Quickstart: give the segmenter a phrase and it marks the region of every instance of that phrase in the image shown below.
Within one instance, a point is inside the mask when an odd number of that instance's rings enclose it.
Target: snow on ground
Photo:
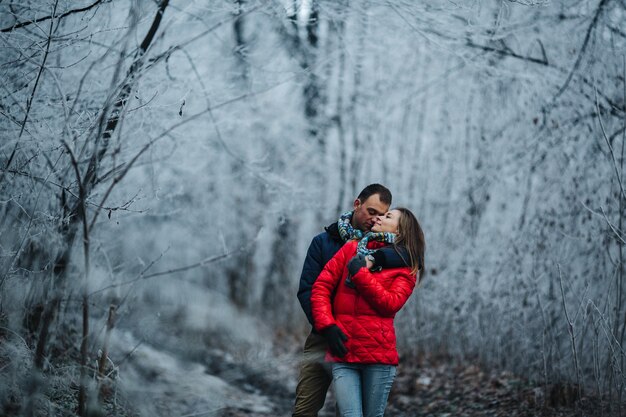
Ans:
[[[206,365],[184,361],[167,352],[146,344],[139,344],[120,371],[119,377],[120,389],[142,416],[202,416],[219,415],[220,411],[226,408],[236,408],[255,413],[267,413],[272,410],[267,404],[271,402],[268,398],[260,394],[247,392],[208,372]],[[126,346],[135,346],[137,342],[132,335],[125,333],[121,338]]]

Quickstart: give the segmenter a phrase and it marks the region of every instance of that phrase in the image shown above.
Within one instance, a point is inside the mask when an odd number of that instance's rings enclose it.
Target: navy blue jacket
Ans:
[[[304,262],[297,295],[302,308],[312,326],[313,322],[310,298],[313,284],[327,263],[345,243],[339,234],[337,222],[325,227],[325,231],[314,237],[308,249]],[[405,251],[402,257],[391,247],[386,247],[378,250],[377,252],[381,252],[379,256],[374,255],[376,260],[376,267],[388,268],[408,266],[408,258]]]

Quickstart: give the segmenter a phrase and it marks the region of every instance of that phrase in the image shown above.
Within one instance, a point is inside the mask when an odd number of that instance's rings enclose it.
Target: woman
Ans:
[[[407,208],[396,208],[379,217],[369,233],[360,241],[348,241],[327,264],[313,286],[311,299],[315,328],[327,338],[330,347],[325,359],[331,363],[337,404],[341,416],[383,416],[389,392],[395,376],[398,357],[393,319],[395,315],[406,302],[414,289],[419,272],[423,269],[423,258],[425,246],[423,233],[417,219]],[[368,270],[369,260],[364,259],[363,254],[391,244],[401,253],[408,254],[407,267],[384,269],[378,272]]]

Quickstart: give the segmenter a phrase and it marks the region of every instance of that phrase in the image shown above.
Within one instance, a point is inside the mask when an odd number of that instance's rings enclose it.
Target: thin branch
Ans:
[[[255,92],[247,93],[213,106],[214,107],[208,107],[171,126],[159,135],[145,144],[142,148],[128,163],[120,174],[114,178],[112,182],[109,186],[95,213],[90,224],[92,228],[100,212],[113,189],[129,171],[133,166],[141,155],[147,151],[155,142],[167,136],[176,129],[214,110],[241,100],[250,97],[262,94],[292,80],[296,76],[292,76],[277,84]],[[249,170],[251,174],[260,180],[267,183],[266,180],[253,170]]]
[[[0,280],[0,289],[2,288],[14,265],[23,248],[32,226],[34,214],[39,202],[40,197],[43,191],[43,184],[37,194],[37,195],[32,213],[32,215],[29,215],[29,222],[23,237],[20,242],[19,246],[14,255],[10,263],[3,276]],[[52,174],[54,170],[51,170],[47,177],[43,180],[44,184],[48,181],[48,179]],[[61,158],[60,154],[55,164],[58,163]]]
[[[540,59],[522,55],[516,53],[511,50],[506,50],[485,45],[477,44],[469,40],[466,44],[467,46],[488,52],[492,52],[500,55],[517,59],[539,65],[555,70],[561,73],[566,73],[567,69],[548,62],[546,57],[544,55],[544,59]],[[587,86],[595,89],[602,99],[608,104],[611,114],[613,115],[620,116],[619,112],[624,113],[624,109],[622,105],[617,103],[612,99],[600,90],[597,90],[597,87],[594,82],[584,75],[579,75],[581,83]],[[589,98],[588,95],[583,93],[584,97]]]
[[[129,359],[132,354],[136,351],[141,344],[143,344],[144,340],[145,339],[141,339],[123,358],[119,361],[118,362],[118,366],[120,365],[128,359]]]
[[[113,180],[106,191],[94,215],[90,224],[90,227],[93,227],[100,212],[104,204],[108,198],[110,194],[114,188],[126,175],[141,155],[151,147],[161,136],[160,136],[146,143],[142,148],[131,160],[125,167],[123,171],[117,176]]]
[[[623,232],[617,230],[615,226],[610,222],[603,208],[604,207],[601,207],[602,213],[606,222],[614,233],[615,235],[622,244],[626,244],[626,242],[622,237]]]
[[[477,44],[470,40],[468,40],[465,45],[469,47],[478,49],[486,52],[490,52],[524,61],[554,69],[560,72],[568,75],[569,83],[573,77],[575,71],[558,66],[549,62],[543,46],[540,41],[542,55],[542,59],[521,55],[513,51],[509,48],[505,49],[493,47],[493,46]],[[452,54],[457,56],[464,61],[468,61],[468,58],[458,54],[454,51],[450,51],[427,36],[412,23],[398,10],[397,6],[389,2],[387,2],[393,11],[401,17],[414,32],[443,49],[445,49]],[[599,91],[600,96],[607,102],[611,109],[611,113],[617,115],[617,111],[623,111],[623,107],[601,91]],[[441,38],[452,41],[456,39],[435,31],[431,30],[429,31]],[[593,87],[593,82],[581,74],[580,78],[583,83],[588,86]],[[599,9],[596,15],[596,20],[599,15]],[[561,94],[559,93],[554,97],[556,98]]]
[[[0,326],[0,330],[1,330],[4,332],[9,332],[15,336],[23,343],[24,347],[25,347],[29,350],[31,349],[29,345],[21,335],[8,327]]]
[[[606,133],[602,119],[598,101],[597,89],[595,90],[596,106],[597,114],[602,133],[605,140],[610,151],[615,172],[620,188],[621,194],[623,199],[626,199],[626,193],[623,186],[621,177],[613,148]]]
[[[555,96],[555,99],[559,97],[567,88],[574,74],[577,70],[579,66],[583,56],[587,48],[590,38],[590,36],[597,23],[599,17],[604,7],[608,2],[608,0],[601,0],[596,10],[596,12],[591,23],[588,28],[584,39],[583,44],[579,52],[576,60],[564,83],[559,90]]]
[[[82,337],[80,349],[80,378],[78,398],[78,413],[81,417],[86,415],[87,387],[86,389],[87,359],[87,340],[89,333],[89,307],[88,300],[89,296],[87,292],[90,265],[89,258],[89,249],[90,245],[89,238],[89,232],[90,228],[86,216],[86,190],[80,174],[80,170],[75,155],[65,140],[62,142],[70,156],[72,165],[74,169],[79,188],[79,209],[78,213],[83,227],[84,272],[83,292],[82,303]]]
[[[26,177],[37,182],[51,185],[66,192],[71,196],[79,200],[79,195],[73,192],[71,188],[47,179],[47,178],[40,177],[26,172],[14,170],[6,170],[7,173]],[[118,206],[102,206],[90,201],[85,201],[88,206],[99,208],[106,211],[126,211],[136,213],[142,213],[142,210],[131,210],[128,208],[134,201],[138,194],[135,194],[131,199]]]
[[[236,253],[243,251],[243,249],[239,249],[237,250],[206,258],[193,264],[164,271],[157,272],[149,274],[140,273],[137,277],[130,280],[115,284],[110,285],[91,292],[89,296],[105,291],[109,289],[116,288],[132,284],[137,282],[143,280],[160,276],[167,275],[192,269],[207,265],[214,262],[227,258]],[[154,263],[154,262],[149,265],[148,270]]]
[[[559,275],[559,281],[562,298],[562,304],[567,323],[567,329],[570,336],[571,346],[572,350],[577,382],[578,388],[579,398],[582,396],[580,378],[580,373],[577,354],[574,331],[574,326],[571,320],[566,306],[562,275],[561,269],[559,264],[557,262],[557,266]]]
[[[34,19],[32,20],[20,22],[6,28],[0,29],[0,33],[4,33],[13,31],[13,30],[28,26],[32,24],[52,19],[61,19],[72,14],[78,13],[90,10],[104,1],[105,0],[98,0],[92,4],[88,6],[82,8],[74,9],[68,11],[57,16],[54,16],[56,9],[53,11],[52,15]]]
[[[611,223],[602,206],[600,206],[601,213],[594,210],[581,201],[581,203],[585,209],[594,215],[604,218],[607,223],[614,233],[616,237],[622,244],[626,244],[626,242],[622,236],[624,234],[623,231],[617,228]]]
[[[47,40],[43,58],[37,75],[33,89],[27,103],[25,115],[21,125],[20,131],[12,152],[7,161],[5,169],[9,168],[11,164],[19,145],[20,140],[24,131],[29,115],[36,91],[48,57],[54,25],[54,21],[51,21]],[[53,9],[52,16],[55,13],[58,5],[58,0],[56,0]],[[4,173],[0,174],[0,183],[3,181]]]
[[[85,191],[83,182],[81,178],[78,162],[74,153],[69,146],[65,140],[61,141],[70,157],[72,166],[75,172],[79,188],[79,194],[78,198],[84,203]],[[83,210],[83,216],[85,213]]]
[[[540,46],[543,58],[543,60],[548,66],[549,64],[547,54],[543,44],[540,39],[537,39],[537,41]]]
[[[263,5],[260,4],[230,18],[215,24],[204,31],[176,45],[170,47],[165,51],[149,60],[146,67],[150,67],[164,59],[168,59],[172,53],[201,39],[208,34],[213,32],[225,24],[243,17],[259,9]]]
[[[478,44],[468,39],[466,45],[473,48],[480,49],[487,52],[492,52],[496,53],[501,56],[511,57],[517,59],[526,61],[545,66],[550,66],[545,55],[545,50],[543,50],[543,45],[541,45],[543,55],[543,59],[536,58],[522,55],[516,53],[509,48],[505,49],[497,48],[491,46]]]
[[[104,129],[101,135],[102,124],[106,111],[102,112],[101,120],[98,133],[96,137],[94,153],[91,156],[85,177],[85,185],[91,189],[97,182],[97,173],[98,165],[104,157],[108,149],[109,141],[117,127],[131,92],[132,86],[139,76],[144,62],[144,56],[152,42],[160,25],[164,13],[170,0],[162,0],[159,5],[157,12],[147,33],[142,41],[131,65],[126,74],[123,84],[113,105],[112,111],[105,123]]]
[[[603,328],[608,344],[609,348],[611,349],[611,353],[615,356],[616,352],[615,348],[617,348],[619,354],[626,356],[626,352],[622,346],[621,346],[620,342],[612,332],[605,330],[611,328],[609,321],[605,316],[605,312],[604,314],[593,301],[594,300],[588,299],[587,303],[593,306],[604,325]]]
[[[623,118],[622,148],[622,156],[621,160],[622,168],[622,174],[623,170],[624,157],[623,157],[626,140],[626,112]],[[626,107],[626,55],[623,55],[623,98]],[[624,337],[626,330],[626,312],[625,310],[621,328],[619,342],[621,347],[624,341]],[[620,263],[620,300],[622,295],[623,283],[623,275],[624,265]],[[623,206],[623,200],[620,200],[620,219],[620,225],[622,220],[623,212],[622,213]],[[625,355],[622,355],[621,360],[621,369],[624,369],[624,363]],[[621,301],[619,305],[620,311],[622,307]],[[620,254],[623,249],[620,245]]]
[[[466,58],[462,55],[431,38],[424,33],[425,31],[421,30],[415,25],[403,14],[401,9],[397,5],[392,2],[388,0],[386,3],[413,31],[423,38],[428,42],[433,44],[442,50],[444,50],[449,53],[458,57],[465,62]],[[429,27],[429,32],[434,33],[437,37],[445,39],[454,39],[447,36],[430,28]]]

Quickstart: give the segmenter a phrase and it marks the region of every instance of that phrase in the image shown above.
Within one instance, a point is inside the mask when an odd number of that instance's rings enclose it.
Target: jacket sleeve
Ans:
[[[344,245],[326,265],[313,285],[311,299],[313,319],[314,326],[316,331],[320,331],[334,324],[336,324],[332,309],[332,300],[334,291],[342,277],[347,264],[348,258],[347,254],[353,246],[348,243]]]
[[[406,302],[412,293],[416,283],[416,276],[410,273],[408,268],[399,269],[390,287],[386,288],[378,281],[376,273],[373,273],[366,268],[361,268],[356,274],[352,276],[352,281],[363,298],[376,310],[382,315],[389,316],[398,312]]]
[[[311,309],[311,292],[313,284],[324,267],[323,260],[321,242],[321,236],[319,235],[312,240],[307,252],[304,262],[300,278],[297,296],[301,306],[309,321],[313,326],[313,319]]]
[[[396,247],[389,245],[375,251],[372,255],[374,257],[375,267],[379,267],[383,269],[393,268],[410,267],[409,263],[410,259],[409,254],[405,247],[401,246]]]

